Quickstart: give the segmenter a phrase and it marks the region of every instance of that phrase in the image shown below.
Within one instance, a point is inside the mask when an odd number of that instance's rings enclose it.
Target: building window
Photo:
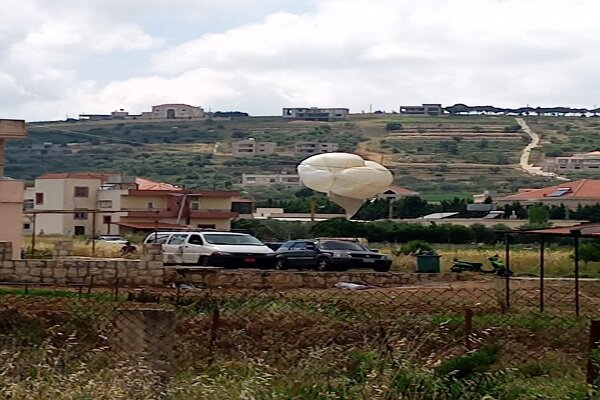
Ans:
[[[23,225],[23,229],[26,230],[32,229],[31,228],[31,224],[27,223],[24,223]]]
[[[83,235],[85,235],[85,227],[83,226],[75,226],[74,229],[74,234],[78,236]]]
[[[74,220],[87,220],[87,213],[85,212],[75,212],[74,215]]]
[[[147,208],[150,209],[154,209],[154,203],[152,202],[148,202],[147,204]]]
[[[256,177],[246,177],[246,180],[249,182],[254,182],[256,181]]]
[[[110,224],[112,221],[112,219],[110,215],[108,216],[103,216],[103,223],[106,224]]]
[[[77,186],[75,187],[74,188],[74,197],[82,197],[86,198],[89,197],[89,188],[87,187],[83,187]]]
[[[35,208],[34,207],[34,200],[32,199],[26,199],[24,202],[24,209],[26,210]]]
[[[35,196],[35,204],[40,205],[44,203],[44,193],[36,193]]]
[[[193,210],[199,210],[200,208],[200,206],[198,202],[194,202],[190,203],[190,209]]]
[[[99,208],[111,208],[112,206],[112,200],[100,200],[99,203]]]

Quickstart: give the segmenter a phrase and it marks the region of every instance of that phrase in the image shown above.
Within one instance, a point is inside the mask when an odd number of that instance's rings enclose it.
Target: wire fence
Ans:
[[[219,360],[261,359],[274,362],[318,348],[336,347],[349,349],[367,344],[386,356],[408,355],[417,362],[440,361],[483,350],[491,350],[497,357],[496,366],[511,367],[547,362],[561,362],[585,375],[589,351],[590,321],[599,317],[600,283],[584,281],[580,289],[581,313],[575,316],[573,289],[559,282],[547,285],[544,291],[544,312],[540,312],[540,289],[513,281],[510,291],[510,307],[506,302],[506,291],[501,279],[485,287],[425,287],[358,290],[220,290],[175,288],[156,290],[108,289],[72,287],[5,287],[0,292],[0,360],[6,374],[22,374],[40,357],[53,357],[55,368],[69,370],[75,363],[84,362],[104,368],[133,360],[144,360],[154,369],[170,374],[203,369]]]

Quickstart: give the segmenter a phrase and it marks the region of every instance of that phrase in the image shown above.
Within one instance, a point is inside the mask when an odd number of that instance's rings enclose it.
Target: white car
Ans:
[[[118,235],[100,235],[95,239],[98,241],[107,242],[105,243],[123,245],[127,243],[129,241],[124,238]]]
[[[229,268],[245,267],[270,268],[274,265],[274,251],[252,235],[240,233],[212,231],[192,231],[188,232],[154,232],[147,236],[143,243],[161,243],[163,252],[163,261],[167,264],[187,264],[224,267]]]

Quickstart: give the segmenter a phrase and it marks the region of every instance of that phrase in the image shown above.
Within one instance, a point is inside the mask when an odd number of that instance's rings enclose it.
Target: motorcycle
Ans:
[[[489,257],[488,260],[491,266],[491,269],[484,268],[484,264],[477,262],[471,262],[453,259],[453,264],[450,270],[453,272],[457,272],[459,273],[465,271],[488,274],[494,274],[503,277],[510,276],[513,274],[505,265],[497,254],[492,257]]]

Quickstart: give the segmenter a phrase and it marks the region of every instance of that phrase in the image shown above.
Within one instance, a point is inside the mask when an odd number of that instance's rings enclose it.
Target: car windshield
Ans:
[[[318,247],[323,250],[335,250],[356,251],[366,251],[363,247],[356,243],[351,242],[333,241],[325,241],[319,243]]]
[[[262,246],[263,244],[261,241],[254,237],[249,235],[235,234],[205,234],[204,237],[207,243],[211,244],[224,245],[247,245]]]

